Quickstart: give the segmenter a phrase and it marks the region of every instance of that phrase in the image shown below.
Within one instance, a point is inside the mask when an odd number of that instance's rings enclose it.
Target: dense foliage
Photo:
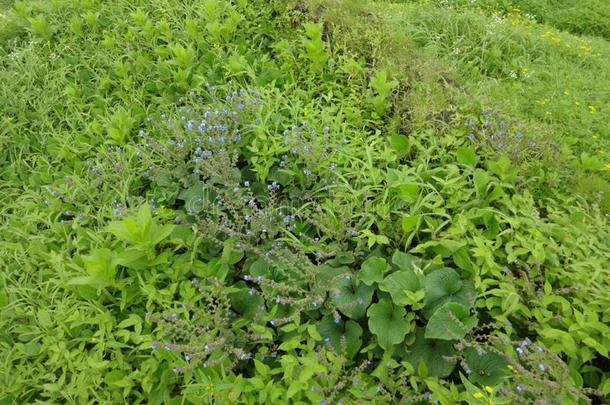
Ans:
[[[49,0],[0,3],[0,234],[0,403],[290,403],[301,404],[402,403],[476,404],[605,402],[610,396],[610,226],[610,130],[608,120],[610,85],[610,30],[603,0],[578,3],[537,0],[409,1],[405,2],[240,0],[152,1]]]

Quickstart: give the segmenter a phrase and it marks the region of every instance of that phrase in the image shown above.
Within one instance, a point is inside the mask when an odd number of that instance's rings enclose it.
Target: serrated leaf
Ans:
[[[456,156],[459,163],[469,166],[474,167],[478,163],[479,159],[474,149],[469,147],[460,147],[456,152]]]
[[[409,142],[407,136],[398,134],[394,134],[389,137],[392,146],[400,157],[405,156],[409,149]]]

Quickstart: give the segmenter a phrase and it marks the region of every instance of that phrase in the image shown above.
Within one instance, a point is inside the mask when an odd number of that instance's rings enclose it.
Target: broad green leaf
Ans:
[[[467,364],[471,371],[469,378],[471,382],[482,385],[488,385],[493,386],[499,384],[504,378],[507,372],[507,361],[499,355],[492,352],[487,352],[481,349],[467,348],[464,355]]]
[[[477,320],[475,316],[471,316],[467,307],[457,303],[448,302],[436,310],[426,325],[425,333],[425,337],[430,339],[455,340],[463,338],[477,324]]]
[[[330,292],[332,298],[339,311],[350,318],[355,319],[360,319],[365,315],[367,307],[370,305],[374,290],[374,286],[368,286],[362,283],[358,284],[354,277],[347,275],[338,279]]]
[[[190,188],[182,190],[178,196],[178,198],[184,201],[184,207],[190,214],[197,214],[202,212],[205,208],[207,204],[213,201],[217,198],[217,193],[209,188],[204,183],[200,181],[191,186]]]
[[[166,239],[173,231],[175,227],[176,226],[171,224],[167,224],[160,227],[156,227],[158,226],[153,227],[154,229],[154,233],[152,236],[151,244],[154,246],[158,244],[162,241]]]
[[[358,273],[358,279],[367,285],[371,285],[374,283],[380,283],[383,279],[383,275],[388,271],[390,267],[384,258],[378,257],[370,257],[362,263],[361,269]]]
[[[140,229],[137,223],[131,218],[126,218],[121,221],[114,221],[109,224],[107,228],[108,231],[120,239],[134,244],[142,242],[141,234]]]
[[[400,198],[404,201],[408,203],[412,203],[416,201],[419,195],[420,188],[418,184],[414,183],[405,183],[394,186],[397,191]]]
[[[476,169],[474,173],[473,180],[476,189],[479,195],[485,195],[487,186],[491,179],[491,175],[487,171],[480,169]]]
[[[457,361],[452,344],[446,341],[429,339],[425,339],[423,327],[416,330],[416,338],[414,343],[407,348],[407,353],[404,357],[413,367],[417,368],[421,364],[425,364],[428,376],[441,378],[450,375],[454,368]]]
[[[149,266],[149,262],[147,256],[147,252],[142,250],[138,248],[128,248],[118,252],[116,256],[116,262],[120,265],[128,268],[137,269],[143,269]]]
[[[556,341],[560,342],[561,350],[565,353],[571,356],[576,356],[577,350],[577,346],[575,341],[571,334],[565,331],[558,329],[546,327],[538,331],[540,335],[551,342]],[[582,343],[586,343],[584,339]],[[548,346],[552,346],[549,343]]]
[[[117,271],[117,261],[114,252],[106,248],[102,248],[93,250],[90,255],[84,256],[82,258],[86,272],[94,278],[100,279],[109,282],[113,281]]]
[[[407,314],[405,308],[393,305],[391,301],[387,299],[382,299],[377,303],[372,305],[367,312],[368,318],[368,324],[371,331],[377,338],[378,343],[383,349],[388,350],[394,345],[402,342],[407,334],[411,329],[411,321],[415,318],[413,313]]]
[[[153,222],[151,207],[148,203],[145,203],[140,206],[136,215],[136,220],[140,229],[142,235],[148,235],[152,226]]]
[[[230,239],[230,240],[225,241],[222,253],[221,260],[224,264],[233,265],[239,262],[244,256],[244,251],[236,247],[235,241]]]
[[[389,137],[391,145],[396,151],[399,157],[406,155],[409,149],[409,142],[407,136],[398,134],[394,134]]]
[[[242,280],[233,286],[241,288],[239,292],[236,292],[229,295],[232,307],[243,317],[247,319],[252,319],[260,311],[264,311],[264,299],[260,296],[250,291],[246,284]]]
[[[337,267],[333,267],[326,264],[317,267],[316,282],[318,288],[324,289],[328,289],[335,285],[340,279],[347,277],[352,277],[351,270],[349,267],[345,266]]]
[[[420,268],[422,264],[421,259],[415,256],[398,251],[395,251],[392,257],[392,263],[402,270],[414,270]]]
[[[68,281],[68,285],[77,285],[88,286],[97,288],[104,287],[111,285],[109,281],[103,279],[97,278],[90,276],[81,276],[72,278]]]
[[[424,299],[424,307],[423,312],[426,317],[430,318],[436,309],[447,302],[455,302],[463,305],[469,309],[472,305],[476,296],[473,282],[461,280],[458,275],[453,269],[447,268],[441,268],[427,275],[425,282],[426,295]]]
[[[408,270],[406,271],[398,271],[391,274],[384,279],[379,285],[380,290],[390,293],[393,301],[396,305],[411,305],[412,303],[410,298],[406,294],[406,292],[415,292],[424,288],[424,276],[416,274],[413,270]]]
[[[470,147],[461,147],[456,151],[456,155],[458,162],[464,165],[475,167],[479,159],[474,149]]]
[[[324,342],[328,341],[337,353],[342,353],[342,345],[344,344],[347,357],[351,359],[357,354],[362,344],[362,339],[363,329],[359,324],[351,320],[345,322],[341,320],[337,323],[332,316],[326,316],[315,325]]]
[[[418,224],[419,220],[419,216],[415,215],[406,215],[402,217],[401,223],[403,232],[409,232],[416,228]]]

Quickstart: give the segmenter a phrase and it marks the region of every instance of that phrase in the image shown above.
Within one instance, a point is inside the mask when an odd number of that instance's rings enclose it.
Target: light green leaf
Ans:
[[[409,144],[408,137],[404,135],[394,134],[389,137],[391,145],[396,151],[399,157],[404,156],[408,152],[409,148]]]
[[[383,349],[388,350],[394,345],[401,343],[406,335],[411,329],[411,320],[415,319],[412,312],[408,317],[405,308],[393,305],[391,301],[387,299],[382,299],[377,303],[372,305],[367,312],[369,318],[368,323],[370,330],[377,338],[378,343]]]
[[[361,269],[358,273],[358,277],[360,281],[369,286],[374,283],[378,283],[383,280],[383,276],[389,269],[389,265],[384,258],[378,257],[370,257],[362,263]]]
[[[419,195],[420,188],[418,184],[414,183],[405,183],[394,186],[394,187],[398,192],[399,197],[404,201],[408,203],[412,203],[416,201]]]
[[[154,227],[155,229],[155,234],[152,235],[152,245],[156,245],[167,238],[173,231],[175,229],[175,225],[169,224],[165,224],[167,225],[163,225],[160,229],[159,227]]]
[[[415,292],[424,288],[424,276],[416,274],[413,270],[408,270],[406,271],[398,271],[391,274],[382,281],[379,286],[380,290],[390,293],[393,301],[396,305],[408,305],[412,304],[411,300],[405,292]]]
[[[403,215],[401,223],[403,232],[409,232],[416,228],[418,224],[419,220],[419,216],[415,215]]]
[[[474,149],[469,147],[461,147],[457,149],[456,155],[458,162],[464,165],[475,167],[479,159]]]

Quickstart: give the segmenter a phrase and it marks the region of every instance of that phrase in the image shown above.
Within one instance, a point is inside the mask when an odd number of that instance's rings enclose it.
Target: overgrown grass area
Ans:
[[[450,404],[605,403],[610,397],[610,226],[610,25],[605,1],[495,0],[451,1],[244,0],[148,1],[53,0],[16,2],[0,0],[0,264],[0,403],[293,404],[426,403]]]

